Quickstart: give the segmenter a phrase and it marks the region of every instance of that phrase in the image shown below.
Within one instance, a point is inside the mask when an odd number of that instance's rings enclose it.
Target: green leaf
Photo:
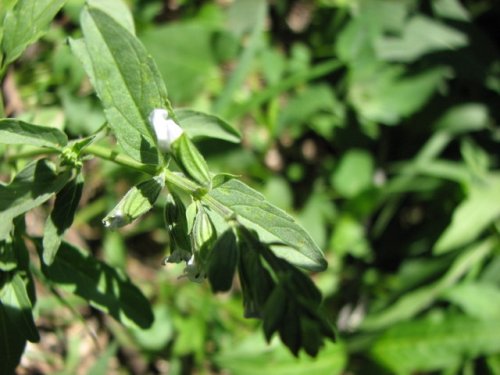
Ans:
[[[373,186],[374,163],[370,153],[360,149],[351,149],[343,155],[335,172],[332,176],[332,184],[338,193],[347,198],[351,198],[359,194],[364,190]]]
[[[82,11],[81,24],[86,48],[76,41],[76,54],[82,58],[84,67],[91,80],[104,107],[106,117],[120,144],[126,153],[133,158],[147,164],[157,164],[159,160],[155,137],[148,120],[149,115],[153,109],[160,108],[171,110],[167,97],[167,92],[155,63],[135,36],[109,16],[98,9],[89,8]]]
[[[434,317],[402,323],[390,328],[375,343],[372,348],[371,353],[375,359],[394,373],[401,374],[407,374],[444,369],[461,363],[464,358],[472,359],[480,355],[492,354],[500,351],[500,326],[497,319],[489,320],[476,320],[462,315],[447,315],[449,316]]]
[[[451,224],[446,229],[439,238],[434,247],[434,254],[442,254],[467,244],[474,240],[496,220],[500,217],[500,178],[491,178],[482,185],[472,185],[470,194],[454,211]]]
[[[231,288],[238,260],[238,248],[236,240],[236,237],[231,229],[227,229],[216,241],[211,252],[208,269],[208,278],[214,292],[226,292]]]
[[[0,299],[0,362],[2,365],[2,371],[7,374],[14,374],[22,356],[26,345],[26,338],[19,334],[18,324],[21,319],[22,312],[12,307],[6,306]]]
[[[380,65],[375,63],[366,70],[360,69],[353,72],[349,92],[351,102],[359,114],[365,119],[390,125],[396,125],[404,118],[409,116],[420,109],[431,97],[444,79],[447,72],[447,68],[439,67],[425,70],[421,72],[409,75],[402,66],[390,65]]]
[[[416,289],[403,295],[395,301],[391,301],[384,309],[367,315],[361,326],[362,329],[372,330],[384,328],[394,323],[410,319],[418,313],[429,307],[433,302],[452,286],[470,269],[484,260],[484,258],[490,254],[496,244],[495,239],[489,238],[481,242],[472,245],[456,258],[442,278],[434,282]]]
[[[25,284],[19,274],[14,274],[12,278],[3,285],[0,291],[0,361],[3,374],[14,374],[14,370],[17,366],[23,353],[27,340],[34,342],[38,342],[40,338],[33,319],[31,303],[27,293]]]
[[[467,103],[447,108],[446,112],[438,118],[438,119],[435,123],[435,130],[443,130],[452,134],[460,134],[469,132],[482,130],[488,126],[488,109],[483,103]]]
[[[66,135],[58,129],[26,123],[15,119],[2,119],[0,122],[0,143],[11,145],[28,145],[41,147],[60,148],[68,143],[68,140]]]
[[[42,270],[45,276],[62,289],[75,294],[83,298],[96,308],[107,313],[127,326],[147,328],[153,323],[153,314],[149,302],[139,289],[124,275],[113,268],[89,255],[84,254],[83,251],[63,241],[59,249],[58,255],[50,266],[42,264]]]
[[[496,285],[488,283],[472,282],[465,282],[451,288],[444,293],[443,298],[461,307],[463,311],[472,317],[480,319],[500,319],[500,290]]]
[[[147,329],[131,329],[130,331],[136,342],[140,345],[141,349],[151,351],[161,351],[168,343],[174,335],[174,325],[169,305],[165,302],[161,303],[156,303],[153,309],[154,315],[154,323]]]
[[[263,328],[266,339],[269,342],[274,334],[278,329],[283,319],[287,306],[287,297],[286,292],[283,286],[279,283],[274,289],[269,296],[264,307],[263,316]]]
[[[125,1],[121,0],[85,0],[88,6],[102,11],[111,17],[120,24],[126,29],[133,34],[135,34],[135,26],[134,22],[133,17],[130,10]]]
[[[7,14],[4,21],[4,37],[2,43],[2,48],[6,56],[4,63],[4,67],[20,56],[27,46],[31,44],[41,37],[46,31],[47,27],[54,17],[64,4],[66,0],[18,0],[16,6],[10,11]]]
[[[50,265],[53,261],[61,244],[64,233],[72,224],[77,207],[79,203],[83,188],[83,178],[82,174],[77,174],[79,175],[67,183],[61,191],[57,194],[53,209],[45,224],[43,242],[43,260],[45,264]]]
[[[0,239],[5,237],[10,229],[12,221],[15,217],[24,213],[40,205],[49,199],[63,187],[69,179],[71,175],[71,171],[64,171],[57,173],[51,163],[44,158],[35,162],[31,162],[22,170],[18,173],[10,184],[6,186],[0,184],[0,212],[2,212],[2,219],[0,222]]]
[[[207,186],[211,183],[211,178],[207,163],[201,154],[185,133],[183,133],[180,137],[171,144],[171,152],[176,162],[182,171],[189,177],[203,186]]]
[[[26,289],[26,285],[20,275],[17,272],[2,288],[0,292],[0,300],[5,307],[10,307],[18,311],[19,315],[15,317],[18,333],[31,342],[38,342],[40,338],[33,319],[32,310],[32,305]]]
[[[223,140],[234,143],[239,143],[241,136],[238,131],[226,122],[216,116],[211,115],[196,111],[187,109],[181,109],[174,111],[180,125],[187,133],[190,138],[194,140],[201,138],[213,138]]]
[[[17,260],[15,256],[14,250],[11,242],[6,241],[8,240],[0,241],[0,271],[6,272],[15,269],[17,266]]]
[[[304,355],[296,358],[285,349],[277,340],[273,340],[271,344],[267,344],[260,335],[253,335],[246,338],[244,341],[225,347],[215,358],[216,363],[222,368],[238,375],[253,375],[257,373],[279,375],[301,375],[307,373],[318,375],[341,375],[347,363],[347,353],[344,345],[337,343],[338,344],[327,343],[324,349],[320,352],[316,358],[310,358]]]
[[[411,62],[426,54],[443,50],[455,50],[463,47],[468,44],[468,39],[466,34],[456,29],[450,27],[440,22],[421,15],[418,15],[411,18],[404,27],[401,37],[385,36],[378,38],[375,42],[375,48],[377,56],[384,60],[390,61]]]
[[[213,52],[212,40],[213,30],[200,22],[177,22],[166,25],[147,29],[141,35],[142,41],[155,60],[166,83],[172,100],[176,103],[185,103],[191,101],[204,89],[216,67]]]
[[[321,250],[306,231],[288,214],[266,201],[262,195],[239,180],[232,179],[211,191],[208,195],[227,208],[242,219],[247,219],[242,223],[258,230],[261,240],[272,242],[279,242],[288,246],[272,249],[280,256],[294,264],[313,271],[320,271],[326,269],[327,263]]]
[[[470,17],[468,12],[466,8],[461,3],[459,0],[435,0],[431,4],[436,15],[443,18],[460,21],[469,21]]]

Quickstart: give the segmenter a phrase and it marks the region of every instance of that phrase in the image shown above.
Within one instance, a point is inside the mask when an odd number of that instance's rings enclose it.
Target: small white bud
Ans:
[[[166,152],[170,151],[171,144],[180,137],[183,133],[183,129],[173,120],[168,118],[168,111],[164,109],[154,109],[149,116],[149,121],[154,131],[157,138],[159,148],[163,151]]]

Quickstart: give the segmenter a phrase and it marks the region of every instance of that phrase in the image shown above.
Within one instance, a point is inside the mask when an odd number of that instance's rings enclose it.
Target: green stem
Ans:
[[[93,144],[85,148],[82,152],[84,154],[96,156],[102,159],[111,161],[115,163],[126,167],[132,169],[148,174],[152,175],[156,175],[158,171],[156,166],[150,165],[146,165],[136,161],[126,155],[120,154],[115,151],[105,147]]]
[[[82,150],[82,154],[95,156],[105,160],[111,161],[122,166],[132,169],[154,176],[163,172],[167,183],[172,185],[186,192],[200,200],[226,220],[229,221],[234,219],[234,213],[211,196],[205,193],[201,193],[205,189],[196,183],[180,174],[171,171],[165,168],[162,169],[156,166],[143,164],[123,154],[120,154],[115,151],[103,146],[92,144]],[[55,150],[40,148],[21,154],[13,155],[9,160],[19,159],[25,157],[32,157],[47,154],[52,154],[59,153],[59,150]]]
[[[165,168],[162,172],[155,166],[151,165],[145,165],[138,162],[123,154],[119,154],[115,151],[109,149],[98,145],[90,145],[83,150],[84,154],[96,156],[102,159],[111,161],[121,165],[153,176],[163,172],[165,176],[165,181],[170,184],[196,197],[203,189],[201,186],[180,174],[171,171]],[[226,207],[221,204],[211,196],[207,194],[203,194],[199,198],[209,207],[225,219],[230,220],[234,218],[234,213]]]

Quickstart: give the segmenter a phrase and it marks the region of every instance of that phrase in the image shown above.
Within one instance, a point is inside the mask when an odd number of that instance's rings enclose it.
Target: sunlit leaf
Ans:
[[[6,16],[4,22],[4,37],[2,43],[2,48],[6,56],[4,63],[5,66],[18,58],[27,46],[31,44],[41,37],[46,31],[51,21],[64,4],[66,0],[18,0],[15,6]]]
[[[263,240],[273,238],[277,241],[283,243],[288,246],[286,250],[278,252],[280,256],[307,269],[314,270],[323,270],[328,266],[321,250],[306,231],[291,217],[283,211],[267,202],[261,194],[249,187],[239,180],[233,179],[212,190],[209,194],[212,198],[228,208],[238,216],[245,219],[256,227],[259,233],[266,233],[271,236]]]
[[[30,124],[25,122],[14,119],[2,119],[0,122],[0,143],[14,145],[27,145],[52,148],[60,148],[66,145],[68,141],[66,134],[55,128]]]
[[[192,110],[186,109],[180,109],[175,111],[177,117],[181,126],[193,140],[200,138],[211,138],[223,140],[234,143],[240,143],[240,135],[238,131],[230,125],[221,119],[215,116]]]
[[[135,159],[144,163],[157,164],[159,160],[156,143],[148,117],[153,109],[160,108],[169,109],[166,89],[155,64],[140,42],[130,32],[108,15],[97,9],[88,8],[82,12],[81,23],[84,36],[85,50],[80,42],[76,43],[77,55],[83,58],[83,64],[95,87],[97,93],[105,109],[105,114],[110,126],[114,130],[119,142],[126,153]]]

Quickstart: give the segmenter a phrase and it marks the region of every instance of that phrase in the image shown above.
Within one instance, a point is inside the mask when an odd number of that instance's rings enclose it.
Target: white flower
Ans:
[[[184,269],[184,272],[183,276],[187,276],[187,277],[190,281],[200,283],[204,280],[205,276],[204,272],[199,266],[195,259],[195,255],[192,255]]]
[[[149,116],[149,121],[154,131],[157,138],[159,148],[163,151],[166,152],[170,151],[171,144],[180,137],[183,133],[183,129],[173,120],[168,118],[168,111],[164,109],[154,109]]]

